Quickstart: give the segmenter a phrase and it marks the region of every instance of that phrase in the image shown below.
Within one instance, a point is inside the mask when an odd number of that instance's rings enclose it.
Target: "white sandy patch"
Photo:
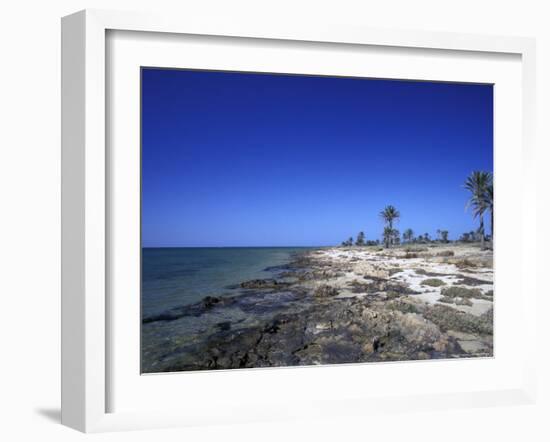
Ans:
[[[458,340],[458,342],[460,346],[465,352],[470,353],[476,353],[487,349],[487,347],[483,342],[474,340],[468,340],[466,341]]]
[[[380,250],[376,248],[368,247],[364,248],[336,248],[324,249],[316,253],[316,257],[329,264],[333,264],[349,266],[347,271],[342,275],[323,282],[339,289],[338,298],[360,298],[369,295],[365,293],[353,293],[354,287],[349,284],[355,281],[366,283],[373,281],[369,277],[384,279],[390,279],[404,284],[419,293],[407,296],[431,304],[439,303],[442,288],[451,286],[480,289],[484,294],[493,289],[493,269],[485,267],[474,267],[466,269],[460,269],[455,264],[447,262],[445,257],[435,257],[403,258],[407,250],[402,248]],[[471,299],[473,306],[442,303],[453,308],[479,316],[489,310],[493,304],[491,300]],[[465,245],[449,247],[454,251],[453,259],[458,258],[465,259],[478,257],[484,254],[474,247]],[[477,285],[457,284],[462,277],[475,278],[485,283]],[[443,281],[445,285],[438,287],[422,285],[423,281],[433,278]],[[427,252],[420,252],[435,254],[445,247],[428,248]],[[428,275],[417,273],[415,269],[423,269]],[[392,274],[391,269],[403,270]]]
[[[490,284],[486,284],[475,286],[475,288],[481,289],[483,293],[486,293],[493,290],[493,285],[492,283]],[[466,287],[465,285],[464,287]]]
[[[425,275],[419,275],[414,269],[405,269],[405,270],[394,275],[392,279],[394,279],[405,284],[415,291],[420,293],[413,295],[408,295],[410,296],[431,304],[435,304],[441,297],[441,288],[422,285],[422,281],[431,278]],[[448,285],[452,282],[451,277],[438,277]]]
[[[438,301],[442,296],[439,291],[435,290],[433,291],[426,292],[416,295],[409,295],[417,299],[421,300],[429,304],[434,304],[438,302]]]

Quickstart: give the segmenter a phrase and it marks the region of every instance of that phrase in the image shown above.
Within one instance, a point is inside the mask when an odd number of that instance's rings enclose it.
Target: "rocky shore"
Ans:
[[[490,357],[493,353],[493,258],[491,250],[481,251],[478,245],[433,245],[405,246],[388,249],[374,247],[324,248],[299,254],[288,264],[274,269],[276,277],[242,282],[239,286],[228,288],[226,293],[209,296],[198,303],[177,308],[142,319],[142,373],[199,370],[287,366],[451,358]]]

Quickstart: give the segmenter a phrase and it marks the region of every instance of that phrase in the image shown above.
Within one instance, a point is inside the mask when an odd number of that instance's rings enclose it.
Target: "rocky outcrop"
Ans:
[[[388,264],[392,251],[383,251],[388,256],[380,257],[380,253],[352,255],[351,250],[336,256],[330,252],[313,252],[296,256],[296,261],[271,271],[285,270],[278,277],[241,282],[232,296],[208,296],[199,302],[143,319],[144,332],[166,337],[161,347],[146,350],[145,372],[265,367],[467,357],[492,355],[493,308],[478,316],[466,311],[475,302],[491,302],[494,292],[486,290],[488,276],[466,276],[461,269],[454,273],[448,267],[443,271],[433,271],[428,261],[405,264]],[[442,294],[435,303],[423,301],[418,290],[436,291]],[[420,279],[416,290],[399,278],[404,272]]]
[[[289,286],[289,283],[285,282],[278,281],[275,279],[254,279],[256,280],[247,281],[240,283],[240,287],[244,289],[283,289]]]

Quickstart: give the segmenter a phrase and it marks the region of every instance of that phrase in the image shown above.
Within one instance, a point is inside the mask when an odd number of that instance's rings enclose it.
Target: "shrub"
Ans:
[[[453,330],[469,333],[492,335],[493,331],[493,326],[492,309],[486,313],[478,317],[471,314],[462,312],[448,306],[437,304],[428,308],[424,314],[425,318],[439,326],[442,331]]]
[[[445,285],[445,282],[440,279],[434,278],[430,278],[422,281],[421,285],[424,285],[434,287],[439,287]]]
[[[461,287],[452,286],[454,287],[446,287],[442,289],[441,294],[444,296],[453,298],[457,297],[462,298],[482,298],[482,293],[480,289],[472,289]]]
[[[438,252],[436,256],[441,257],[451,257],[455,255],[454,251],[450,250],[443,250],[445,251]]]
[[[457,267],[462,269],[464,268],[473,267],[477,267],[476,263],[470,260],[466,259],[461,259],[463,260],[456,261],[455,264]]]
[[[450,297],[444,296],[443,297],[439,299],[439,302],[450,304],[453,304],[455,299]]]
[[[428,248],[426,247],[408,247],[404,250],[408,253],[411,252],[424,252],[428,251]]]

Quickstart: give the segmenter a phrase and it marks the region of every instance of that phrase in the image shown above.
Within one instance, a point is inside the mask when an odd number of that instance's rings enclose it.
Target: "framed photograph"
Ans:
[[[533,353],[536,243],[528,240],[536,215],[537,195],[530,169],[534,161],[534,43],[532,39],[303,25],[300,29],[261,23],[224,23],[103,11],[85,11],[63,18],[62,359],[62,422],[85,432],[283,419],[368,414],[374,410],[413,410],[528,403],[534,400],[536,362]]]

